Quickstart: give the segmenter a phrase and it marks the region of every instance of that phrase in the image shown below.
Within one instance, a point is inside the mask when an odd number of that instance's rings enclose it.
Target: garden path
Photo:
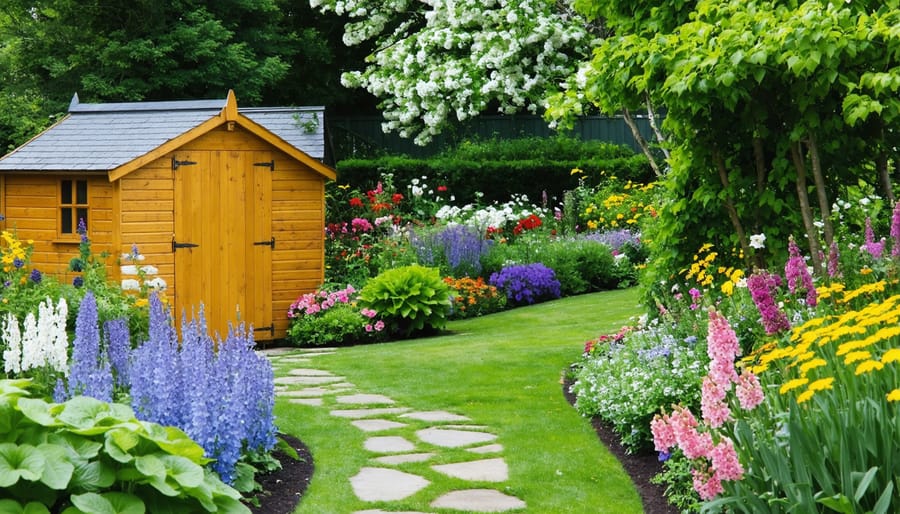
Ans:
[[[360,391],[344,377],[337,376],[315,365],[316,358],[339,350],[322,348],[318,349],[276,349],[265,351],[273,363],[289,368],[288,372],[276,378],[276,394],[290,402],[329,409],[330,415],[345,419],[368,435],[361,450],[372,454],[366,466],[350,479],[352,489],[360,500],[372,503],[379,508],[357,511],[351,514],[387,514],[392,502],[400,501],[426,488],[431,483],[426,477],[401,470],[406,463],[436,461],[442,450],[463,448],[472,458],[459,462],[431,465],[433,471],[462,481],[471,482],[473,486],[444,493],[429,503],[431,507],[477,513],[503,512],[525,508],[526,502],[495,489],[508,479],[508,467],[503,455],[503,445],[494,442],[497,437],[488,427],[476,424],[468,417],[446,411],[417,411],[399,404],[389,397],[376,393]],[[391,431],[414,425],[416,440],[410,440]],[[391,513],[396,514],[428,514],[419,512]]]

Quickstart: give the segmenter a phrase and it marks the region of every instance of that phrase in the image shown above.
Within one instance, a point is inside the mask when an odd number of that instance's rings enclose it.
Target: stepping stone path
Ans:
[[[345,419],[368,436],[359,451],[371,454],[370,461],[349,479],[355,495],[364,502],[378,503],[378,508],[357,511],[351,514],[433,514],[429,512],[391,510],[390,502],[400,501],[421,493],[426,494],[432,480],[445,476],[457,481],[470,482],[472,487],[455,490],[439,495],[433,493],[428,501],[429,508],[474,513],[521,511],[526,508],[526,503],[520,499],[502,492],[502,484],[508,480],[508,465],[502,455],[504,447],[496,442],[497,437],[488,426],[476,424],[468,417],[443,410],[419,411],[400,405],[394,400],[381,394],[359,391],[342,377],[323,369],[313,367],[318,356],[333,354],[335,349],[281,350],[264,350],[276,368],[276,394],[292,403],[328,410],[331,416]],[[403,470],[405,464],[436,462],[429,468],[430,478]],[[463,449],[472,457],[454,462],[439,459],[441,452],[452,451],[454,455],[461,455],[457,449]],[[402,436],[397,430],[406,430]]]

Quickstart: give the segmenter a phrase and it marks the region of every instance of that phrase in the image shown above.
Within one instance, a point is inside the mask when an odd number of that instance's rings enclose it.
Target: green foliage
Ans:
[[[693,478],[691,472],[691,463],[680,450],[675,450],[663,464],[663,471],[651,478],[651,483],[665,486],[664,494],[668,502],[675,507],[683,514],[699,512],[701,505],[699,496],[693,488]]]
[[[432,158],[420,159],[398,156],[388,156],[370,159],[349,159],[337,163],[339,181],[373,187],[384,172],[392,174],[399,188],[404,189],[412,180],[422,176],[433,177],[453,194],[458,202],[467,203],[479,199],[486,203],[505,201],[513,194],[524,194],[533,199],[541,198],[545,191],[549,197],[562,200],[563,192],[578,185],[579,177],[572,174],[573,169],[578,168],[586,172],[588,184],[592,186],[605,180],[602,174],[617,176],[623,180],[646,181],[650,175],[649,164],[644,156],[635,154],[629,147],[596,141],[582,141],[570,138],[559,137],[555,138],[529,138],[466,143]]]
[[[384,318],[391,332],[405,337],[421,331],[444,328],[450,309],[450,288],[441,278],[438,269],[415,265],[411,265],[386,271],[371,279],[360,292],[359,301],[361,306],[376,310]]]
[[[340,303],[316,315],[303,315],[292,320],[287,333],[288,339],[297,346],[314,346],[348,344],[377,341],[379,338],[372,335],[371,320],[360,313],[359,308],[353,305]],[[365,330],[368,324],[370,331]]]
[[[250,512],[240,502],[240,494],[220,481],[215,474],[204,469],[203,449],[178,429],[138,420],[127,405],[109,404],[85,397],[76,397],[62,404],[55,404],[29,397],[29,380],[2,380],[0,384],[0,406],[5,416],[0,426],[0,483],[4,512],[63,512],[70,514],[101,512],[141,513],[146,512]]]

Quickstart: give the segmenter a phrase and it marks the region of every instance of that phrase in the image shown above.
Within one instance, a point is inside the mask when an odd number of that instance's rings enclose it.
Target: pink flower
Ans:
[[[891,253],[892,257],[896,257],[900,256],[900,200],[895,205],[893,210],[890,234],[892,241],[892,248]]]
[[[785,277],[787,281],[789,289],[792,294],[798,291],[802,287],[806,292],[806,301],[808,306],[815,306],[817,302],[817,293],[813,284],[812,278],[809,272],[805,261],[792,235],[789,239],[789,258],[785,266]]]
[[[764,394],[758,378],[751,372],[745,371],[738,380],[736,388],[736,393],[741,407],[746,410],[752,410],[762,402],[764,398]]]
[[[739,460],[733,444],[732,440],[723,436],[721,440],[711,451],[709,456],[712,466],[718,478],[722,480],[728,480],[735,481],[740,480],[743,476],[744,470]]]
[[[373,327],[372,324],[366,324],[365,327],[366,332],[371,332],[373,331]]]
[[[697,432],[694,428],[682,434],[684,438],[678,442],[685,456],[689,459],[696,459],[706,457],[713,447],[713,443],[711,434],[707,432]]]
[[[865,242],[862,246],[871,256],[874,259],[880,259],[884,250],[885,242],[883,240],[876,242],[875,237],[870,218],[866,217],[865,236]]]
[[[692,470],[693,482],[693,487],[704,501],[712,499],[723,491],[721,481],[715,472],[708,471],[702,472],[696,470]]]
[[[726,318],[715,310],[710,310],[709,315],[708,344],[708,354],[711,359],[730,361],[733,363],[735,357],[741,354],[741,349],[736,335]]]
[[[374,328],[377,331],[381,331],[384,329],[385,325],[383,321],[381,320],[380,320],[375,323]]]
[[[724,390],[728,391],[732,382],[735,382],[739,379],[732,360],[722,359],[715,359],[710,362],[709,367],[708,375],[713,381],[721,386]]]
[[[374,318],[377,314],[378,313],[374,310],[366,308],[360,309],[360,313],[364,316],[368,318]]]
[[[669,421],[669,417],[665,414],[661,415],[657,414],[651,422],[651,433],[653,434],[655,450],[659,452],[667,452],[671,447],[675,446],[677,442],[674,431]]]
[[[780,279],[777,275],[772,275],[764,271],[752,274],[747,280],[747,285],[750,292],[751,296],[761,315],[767,335],[772,335],[781,331],[790,329],[790,324],[785,314],[779,310],[774,300],[773,294],[775,289],[779,285]]]
[[[701,393],[701,409],[703,418],[709,427],[713,428],[717,428],[721,426],[727,421],[731,420],[731,412],[729,407],[724,401],[726,396],[726,392],[725,388],[718,384],[709,376],[704,378]]]

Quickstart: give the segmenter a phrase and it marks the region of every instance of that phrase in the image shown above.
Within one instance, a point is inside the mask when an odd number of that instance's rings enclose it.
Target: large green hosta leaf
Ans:
[[[32,445],[18,445],[10,443],[1,443],[0,448],[0,487],[9,487],[15,484],[21,479],[32,481],[36,481],[40,479],[45,467],[45,459],[42,453]]]
[[[62,514],[144,514],[146,510],[143,502],[137,497],[127,493],[111,492],[101,494],[93,493],[87,493],[79,495],[72,495],[71,500],[75,507],[66,509]]]

